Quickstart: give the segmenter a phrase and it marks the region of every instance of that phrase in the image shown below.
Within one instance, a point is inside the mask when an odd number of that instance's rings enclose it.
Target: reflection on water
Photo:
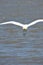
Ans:
[[[39,23],[31,27],[29,27],[27,31],[23,33],[23,30],[19,27],[12,25],[6,25],[0,26],[0,65],[43,65],[43,23]],[[0,0],[0,22],[3,22],[11,20],[18,21],[22,23],[27,23],[25,24],[32,22],[33,19],[33,21],[40,18],[43,18],[43,0]]]

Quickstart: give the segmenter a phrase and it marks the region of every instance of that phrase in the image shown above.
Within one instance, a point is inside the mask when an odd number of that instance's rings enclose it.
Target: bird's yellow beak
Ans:
[[[25,31],[27,31],[27,29],[22,29]]]

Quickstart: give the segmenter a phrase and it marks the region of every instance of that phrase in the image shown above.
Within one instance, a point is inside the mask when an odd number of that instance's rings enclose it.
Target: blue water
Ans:
[[[4,25],[0,26],[0,65],[43,65],[43,23],[39,23],[31,27],[29,27],[27,31],[25,36],[23,35],[23,31],[21,27],[16,26],[8,24],[9,25]],[[19,0],[21,1],[17,0],[0,0],[0,24],[2,22],[11,20],[18,21],[25,24],[25,23],[29,23],[37,19],[42,18],[43,18],[43,0],[39,1],[40,0],[31,0],[33,1],[29,0]]]

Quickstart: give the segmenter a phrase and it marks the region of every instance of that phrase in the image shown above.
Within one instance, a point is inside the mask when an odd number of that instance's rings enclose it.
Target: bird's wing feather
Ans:
[[[36,20],[29,24],[28,23],[28,27],[29,27],[39,22],[43,22],[43,19],[38,19],[40,20]]]
[[[8,24],[12,24],[17,25],[23,27],[23,24],[22,24],[18,22],[12,21],[7,21],[9,22],[0,23],[0,25]]]

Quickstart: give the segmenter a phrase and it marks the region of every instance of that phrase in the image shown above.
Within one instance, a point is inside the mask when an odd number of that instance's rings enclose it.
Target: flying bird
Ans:
[[[29,27],[37,23],[42,22],[43,22],[43,19],[39,19],[37,20],[36,20],[28,24],[22,24],[18,22],[13,21],[3,22],[5,23],[0,23],[0,25],[8,24],[12,24],[22,27],[23,30],[27,30],[28,28]]]

